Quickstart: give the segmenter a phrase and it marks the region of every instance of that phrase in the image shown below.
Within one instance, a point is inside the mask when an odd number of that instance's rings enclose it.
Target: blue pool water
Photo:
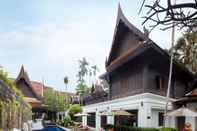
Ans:
[[[35,130],[38,131],[67,131],[63,129],[56,126],[49,126],[47,127],[43,128],[45,129],[39,130]]]

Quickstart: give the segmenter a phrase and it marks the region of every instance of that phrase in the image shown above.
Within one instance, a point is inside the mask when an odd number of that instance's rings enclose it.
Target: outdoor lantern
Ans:
[[[142,100],[141,105],[143,108],[143,102]]]

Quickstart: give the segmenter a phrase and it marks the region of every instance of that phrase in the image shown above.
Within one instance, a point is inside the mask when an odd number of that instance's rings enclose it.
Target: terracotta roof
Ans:
[[[31,83],[32,87],[37,94],[41,96],[43,96],[43,84],[39,82],[35,81],[31,81]]]
[[[185,95],[188,96],[197,96],[197,88],[187,94]]]
[[[43,102],[35,98],[25,97],[24,98],[25,102],[32,103],[41,103]]]
[[[62,91],[57,90],[53,87],[44,85],[44,90],[51,90],[57,92],[58,92],[63,95],[66,95],[75,96],[75,94],[70,92]]]
[[[35,92],[37,91],[33,89],[35,88],[33,88],[31,82],[27,73],[25,70],[23,65],[22,64],[20,72],[18,76],[15,81],[16,83],[22,79],[24,79],[26,83],[27,83],[30,90],[36,98],[41,99],[41,96]]]

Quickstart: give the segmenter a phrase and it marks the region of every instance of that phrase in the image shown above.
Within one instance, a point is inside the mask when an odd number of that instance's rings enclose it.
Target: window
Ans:
[[[156,77],[155,75],[155,81],[157,90],[158,89],[163,89],[164,87],[163,83],[164,85],[164,78],[161,76],[157,75]]]
[[[158,126],[164,126],[164,113],[163,112],[159,112],[158,116],[159,115],[158,123]]]
[[[156,88],[159,89],[160,89],[160,77],[158,76],[155,77]]]
[[[96,119],[95,121],[96,117],[96,114],[94,113],[89,113],[89,116],[87,116],[87,125],[91,127],[95,127],[96,123]]]

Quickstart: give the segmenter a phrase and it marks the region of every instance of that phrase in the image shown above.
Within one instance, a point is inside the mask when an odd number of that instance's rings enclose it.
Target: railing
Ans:
[[[86,95],[83,99],[83,105],[88,105],[98,103],[103,102],[108,100],[108,96],[105,92],[105,94],[100,93],[102,94],[91,94],[87,96]]]

